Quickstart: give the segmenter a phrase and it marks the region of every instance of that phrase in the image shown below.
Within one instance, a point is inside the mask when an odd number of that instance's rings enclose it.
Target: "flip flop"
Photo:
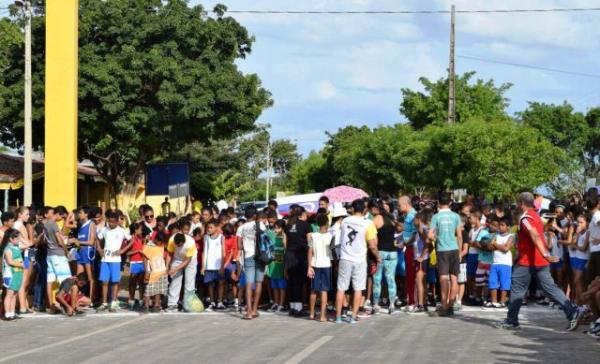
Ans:
[[[252,317],[244,316],[240,319],[245,320],[252,320],[253,318]]]

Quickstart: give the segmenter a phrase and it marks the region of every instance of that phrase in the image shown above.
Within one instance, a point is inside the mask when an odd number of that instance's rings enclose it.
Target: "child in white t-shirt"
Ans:
[[[320,292],[321,305],[320,310],[320,322],[326,322],[327,318],[326,315],[327,295],[331,288],[331,262],[332,258],[331,249],[331,243],[334,236],[328,231],[329,227],[329,219],[326,213],[321,213],[316,216],[316,221],[320,231],[309,234],[308,243],[308,261],[309,265],[307,274],[311,281],[310,308],[310,319],[315,319],[315,308],[317,292]]]
[[[510,225],[508,219],[501,219],[499,222],[499,230],[492,240],[490,245],[493,250],[493,262],[490,269],[490,274],[488,282],[488,289],[489,287],[492,302],[486,307],[502,308],[506,306],[507,299],[507,295],[511,288],[512,264],[513,263],[511,250],[513,245],[513,236],[510,232]],[[501,293],[500,303],[498,302],[498,289]]]
[[[107,309],[111,312],[115,311],[119,308],[118,301],[118,293],[121,276],[121,255],[131,248],[131,244],[124,246],[124,242],[131,240],[130,232],[119,225],[119,215],[113,211],[106,212],[107,225],[100,230],[98,234],[98,238],[101,243],[97,245],[97,250],[102,257],[101,262],[99,279],[102,283],[102,305],[98,307],[97,311],[106,311]],[[110,306],[107,302],[108,300],[108,285],[112,283],[111,300]]]

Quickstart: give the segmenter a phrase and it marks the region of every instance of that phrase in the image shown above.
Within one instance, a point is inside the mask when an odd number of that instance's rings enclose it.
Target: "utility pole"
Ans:
[[[15,1],[15,5],[22,9],[25,16],[25,48],[24,103],[24,178],[23,201],[23,206],[31,206],[32,202],[32,95],[31,48],[32,44],[31,29],[32,15],[31,2],[28,0],[23,1]]]
[[[267,156],[266,163],[267,167],[266,184],[266,194],[265,201],[269,202],[269,195],[271,172],[271,149],[270,140],[268,140],[267,145]]]
[[[455,114],[455,105],[456,101],[455,86],[455,7],[453,4],[451,7],[451,20],[450,43],[450,51],[448,75],[449,92],[448,107],[448,117],[447,122],[451,124],[455,122],[456,115]]]

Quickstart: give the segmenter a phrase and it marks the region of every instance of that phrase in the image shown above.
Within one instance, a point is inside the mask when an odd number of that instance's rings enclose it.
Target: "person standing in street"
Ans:
[[[458,276],[460,272],[460,259],[459,246],[462,247],[462,228],[460,216],[456,213],[450,210],[450,205],[451,199],[449,193],[441,192],[439,199],[439,212],[433,216],[429,232],[429,237],[431,241],[436,241],[436,254],[441,292],[441,309],[435,313],[441,317],[453,315],[453,304],[458,292]]]
[[[496,324],[496,328],[507,329],[519,329],[518,315],[525,295],[528,289],[532,276],[536,277],[539,285],[547,296],[559,304],[569,322],[567,330],[572,331],[576,329],[583,315],[583,311],[572,305],[561,289],[557,286],[552,278],[549,267],[551,263],[557,262],[560,258],[551,255],[544,240],[544,225],[534,206],[534,197],[532,193],[524,192],[519,195],[517,202],[518,207],[523,213],[519,221],[518,244],[518,254],[519,258],[513,270],[508,314],[506,319]]]

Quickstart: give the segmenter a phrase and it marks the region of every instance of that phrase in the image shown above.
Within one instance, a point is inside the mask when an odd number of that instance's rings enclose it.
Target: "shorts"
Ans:
[[[47,265],[47,283],[57,282],[60,284],[64,280],[72,276],[71,272],[67,258],[64,256],[53,255],[49,255],[46,259]]]
[[[71,294],[67,293],[65,293],[64,298],[65,302],[66,300],[67,305],[72,305],[72,298]],[[78,292],[77,297],[77,301],[85,297],[82,293]]]
[[[3,277],[3,284],[6,289],[12,291],[19,291],[21,287],[23,278],[23,273],[21,272],[13,272],[11,277]]]
[[[417,272],[422,271],[426,273],[428,271],[429,267],[429,259],[427,259],[420,263],[415,260],[414,262],[415,272]]]
[[[149,283],[147,284],[144,292],[144,296],[147,297],[151,297],[157,295],[165,295],[168,289],[169,282],[168,281],[167,275],[166,274],[162,276],[155,282]]]
[[[338,274],[337,289],[341,291],[348,291],[351,282],[355,291],[361,291],[366,289],[367,267],[367,261],[355,262],[343,259],[340,259],[339,263]]]
[[[406,265],[404,257],[404,251],[399,249],[398,252],[398,256],[396,270],[396,276],[405,277],[406,277]]]
[[[78,264],[83,265],[89,265],[93,264],[94,261],[96,256],[96,250],[94,247],[88,246],[84,246],[79,249],[77,256],[78,256],[77,261]]]
[[[281,289],[285,290],[287,287],[287,281],[284,279],[271,278],[270,281],[270,285],[272,289]]]
[[[488,281],[490,273],[491,264],[490,264],[479,262],[478,265],[475,279],[477,288],[478,287],[484,287],[488,285]]]
[[[561,270],[563,268],[564,264],[563,260],[561,258],[559,261],[555,263],[551,263],[551,268],[558,269],[556,270]]]
[[[206,284],[219,282],[224,280],[224,276],[220,275],[218,270],[206,270],[204,273],[204,283]]]
[[[460,272],[460,259],[458,250],[453,250],[449,251],[437,251],[437,261],[438,271],[440,276],[447,275],[453,275],[458,276]]]
[[[254,257],[249,258],[244,258],[244,268],[246,283],[262,283],[264,279],[265,267],[255,262]]]
[[[99,281],[104,282],[119,283],[121,278],[121,272],[120,270],[121,266],[121,262],[102,262],[100,266],[100,270]]]
[[[489,274],[489,283],[488,285],[489,289],[495,290],[499,289],[503,291],[510,291],[511,287],[511,283],[512,267],[507,265],[496,264],[492,264]]]
[[[586,269],[586,285],[588,285],[598,276],[600,276],[600,251],[591,252]]]
[[[311,279],[311,289],[316,292],[326,292],[331,291],[332,286],[331,281],[331,267],[327,267],[325,268],[314,268],[314,272],[315,274],[313,279]]]
[[[143,274],[145,272],[144,263],[142,262],[130,262],[130,274],[133,275]]]
[[[467,277],[474,278],[476,274],[478,263],[478,254],[476,253],[474,254],[467,254],[466,258],[467,260],[467,265],[466,270]]]
[[[436,284],[437,282],[437,269],[434,267],[429,267],[427,271],[426,280],[428,284]]]
[[[586,268],[587,262],[588,260],[574,257],[570,257],[571,269],[579,271],[584,272]]]
[[[226,280],[230,281],[232,280],[231,277],[232,274],[237,272],[237,263],[235,262],[230,262],[225,268],[224,272],[224,276]]]
[[[467,263],[461,263],[460,266],[460,271],[458,276],[458,280],[457,280],[459,284],[465,284],[467,280]]]

